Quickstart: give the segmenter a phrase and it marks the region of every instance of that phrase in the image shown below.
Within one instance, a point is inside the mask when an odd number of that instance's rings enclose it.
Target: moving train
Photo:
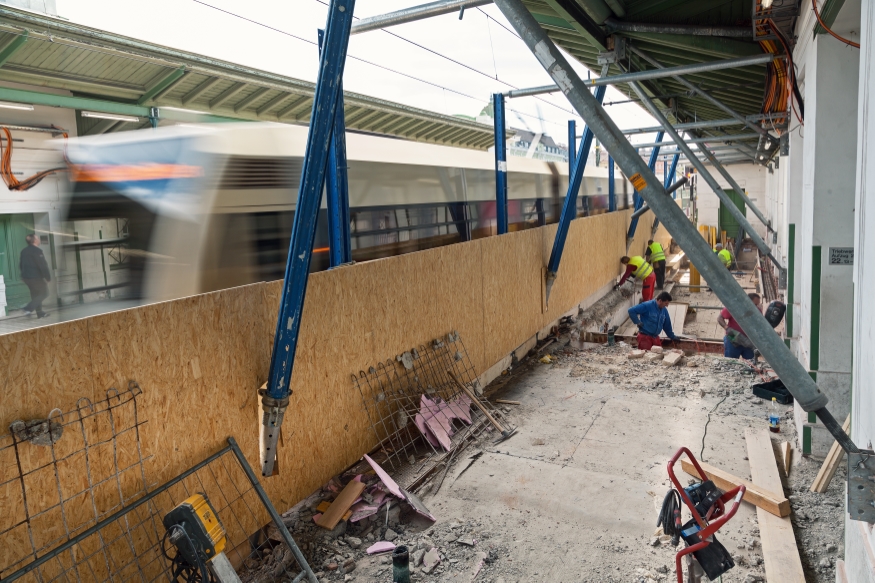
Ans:
[[[66,210],[67,220],[122,219],[126,223],[123,250],[128,268],[125,296],[148,303],[283,277],[308,129],[298,125],[242,123],[206,126],[180,126],[69,140],[68,149],[72,187]],[[496,232],[493,153],[413,142],[381,136],[349,132],[347,146],[352,255],[355,261],[369,260],[488,236]],[[510,230],[520,230],[556,221],[568,186],[567,164],[512,157],[508,163],[508,209]],[[607,211],[608,169],[587,165],[577,206],[579,216]],[[311,270],[328,268],[327,217],[323,195]],[[619,208],[629,206],[627,181],[617,172],[616,189]]]

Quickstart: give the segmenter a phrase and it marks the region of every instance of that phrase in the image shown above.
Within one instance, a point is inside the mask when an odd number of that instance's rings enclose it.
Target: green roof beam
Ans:
[[[142,105],[152,100],[154,96],[161,92],[179,78],[185,74],[185,67],[179,67],[163,76],[150,85],[137,101],[137,105]]]
[[[821,18],[826,25],[830,27],[834,24],[836,18],[844,5],[845,0],[826,0],[820,10]],[[813,35],[822,34],[826,33],[826,30],[816,21],[813,31]]]
[[[0,50],[0,68],[18,51],[24,46],[28,39],[28,31],[26,29],[16,36]]]

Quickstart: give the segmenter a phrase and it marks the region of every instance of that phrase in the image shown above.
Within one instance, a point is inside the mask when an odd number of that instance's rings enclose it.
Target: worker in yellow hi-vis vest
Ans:
[[[721,243],[717,243],[715,246],[715,252],[718,256],[718,257],[727,269],[731,269],[731,266],[733,261],[732,256],[730,250],[724,249]]]
[[[625,265],[626,269],[624,274],[615,286],[616,289],[623,285],[628,278],[632,276],[642,281],[642,302],[653,299],[656,277],[652,266],[642,256],[632,256],[634,257],[622,256],[621,263]]]
[[[655,273],[656,289],[663,290],[666,268],[666,258],[664,250],[661,244],[650,239],[647,244],[647,248],[645,252],[645,258],[653,267]]]

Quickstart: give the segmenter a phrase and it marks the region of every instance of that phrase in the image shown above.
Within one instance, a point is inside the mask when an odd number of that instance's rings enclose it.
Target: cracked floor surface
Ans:
[[[651,546],[658,511],[669,484],[665,464],[680,445],[688,446],[695,455],[736,475],[750,480],[743,430],[767,425],[767,404],[749,395],[753,377],[738,363],[702,356],[691,359],[700,366],[668,368],[625,357],[628,347],[567,352],[560,347],[556,364],[528,363],[505,381],[492,397],[520,401],[522,405],[505,407],[518,432],[506,442],[484,444],[481,456],[469,465],[472,450],[460,458],[436,495],[425,494],[425,502],[439,519],[432,531],[448,524],[469,524],[483,551],[496,550],[499,558],[485,568],[477,580],[505,583],[529,581],[608,582],[674,581],[674,548],[666,545]],[[733,519],[717,536],[734,557],[738,566],[722,577],[725,583],[765,580],[755,508],[745,502]],[[448,563],[437,572],[414,576],[419,581],[470,581],[470,565]],[[375,557],[358,572],[380,575],[380,561]],[[833,573],[813,574],[808,581],[829,581]],[[783,407],[785,431],[790,431],[789,407]],[[678,478],[685,486],[691,479],[677,467]],[[781,434],[777,439],[794,439],[794,435]]]

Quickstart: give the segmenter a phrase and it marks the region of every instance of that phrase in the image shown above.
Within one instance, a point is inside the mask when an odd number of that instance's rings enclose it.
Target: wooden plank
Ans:
[[[790,442],[784,441],[781,445],[781,455],[783,467],[784,475],[788,478],[790,472],[792,460],[792,447]]]
[[[683,333],[684,323],[689,304],[688,303],[672,302],[667,309],[668,309],[672,327],[675,334],[679,335]],[[664,331],[659,334],[663,338],[667,337]]]
[[[327,501],[322,501],[316,508],[317,512],[324,513],[330,508],[332,503]],[[343,520],[348,520],[353,514],[352,510],[348,510],[342,517]]]
[[[713,481],[717,487],[724,491],[728,491],[742,484],[747,488],[743,500],[765,510],[770,513],[780,517],[789,516],[791,510],[789,501],[781,494],[776,493],[751,482],[737,477],[725,471],[700,461],[700,465],[709,479]],[[705,479],[698,475],[693,464],[686,459],[682,459],[682,470],[695,477]]]
[[[316,522],[320,526],[329,530],[333,530],[345,514],[360,496],[365,487],[364,483],[352,479],[341,492],[328,509]]]
[[[791,521],[789,517],[780,518],[757,507],[757,513],[767,581],[786,583],[805,583],[805,578]],[[769,432],[765,427],[758,430],[748,429],[745,433],[752,480],[756,485],[782,493],[783,489]]]
[[[496,399],[495,402],[497,403],[511,405],[521,405],[521,402],[517,401],[500,399]]]
[[[810,489],[811,492],[822,493],[826,491],[840,463],[844,456],[844,451],[838,443],[834,442]],[[847,433],[850,427],[850,414],[842,426],[843,430]]]

